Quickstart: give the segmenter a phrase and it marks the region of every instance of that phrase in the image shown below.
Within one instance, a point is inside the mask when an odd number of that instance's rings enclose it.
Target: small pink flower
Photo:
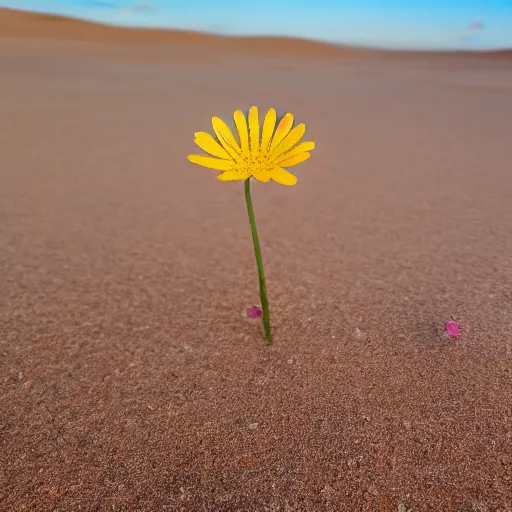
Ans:
[[[252,318],[261,318],[262,316],[262,311],[259,307],[255,306],[250,307],[247,312],[249,317]]]
[[[445,323],[444,330],[444,331],[447,335],[451,337],[455,337],[459,335],[460,333],[460,329],[458,323],[454,320],[453,319]]]

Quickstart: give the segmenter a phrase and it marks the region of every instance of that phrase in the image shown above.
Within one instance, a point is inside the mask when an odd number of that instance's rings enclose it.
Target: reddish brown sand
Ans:
[[[135,30],[121,45],[65,40],[58,21],[17,14],[3,11],[1,16],[0,63],[0,508],[1,512],[206,511],[349,511],[511,512],[512,504],[512,72],[509,60],[472,55],[383,55],[339,48],[336,55],[316,49],[285,56],[277,39],[273,55],[263,41],[243,42],[252,51],[233,50],[234,41],[173,34],[166,43],[141,45]],[[255,183],[254,197],[269,288],[275,345],[265,347],[259,323],[246,317],[246,307],[258,302],[257,276],[241,184],[222,184],[213,172],[187,163],[195,131],[210,129],[210,117],[253,104],[289,110],[308,125],[308,136],[318,142],[312,160],[295,168],[300,183],[294,188]],[[454,342],[441,336],[443,324],[453,314],[462,326],[462,336]]]

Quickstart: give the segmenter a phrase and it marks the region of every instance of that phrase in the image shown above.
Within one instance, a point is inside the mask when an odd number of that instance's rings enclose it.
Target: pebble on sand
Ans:
[[[259,307],[255,306],[252,306],[252,307],[248,309],[247,313],[250,318],[261,318],[262,316],[262,311]]]
[[[460,329],[458,323],[454,320],[450,320],[445,324],[444,328],[444,332],[451,338],[456,337],[460,334]]]

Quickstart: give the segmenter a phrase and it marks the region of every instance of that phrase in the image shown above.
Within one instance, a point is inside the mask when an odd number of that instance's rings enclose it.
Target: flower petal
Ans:
[[[261,170],[254,172],[253,177],[257,180],[265,183],[269,181],[271,177],[271,171],[264,169],[265,170]]]
[[[311,155],[311,153],[307,152],[302,152],[283,160],[279,163],[280,168],[281,167],[290,167],[296,165],[305,161],[309,159]]]
[[[296,156],[301,153],[309,152],[315,149],[315,142],[311,141],[307,141],[301,143],[297,146],[293,148],[289,151],[279,156],[275,161],[276,164],[281,165],[281,161],[282,162]],[[284,167],[290,166],[290,164],[283,166]]]
[[[232,163],[229,161],[207,156],[199,155],[188,155],[187,158],[190,162],[205,167],[216,170],[223,171],[229,171],[232,167]]]
[[[281,119],[277,127],[270,147],[269,152],[272,153],[273,151],[289,133],[292,128],[294,120],[292,113],[286,113]]]
[[[251,106],[249,110],[248,119],[250,142],[251,155],[255,156],[259,153],[260,147],[260,132],[258,110],[257,106]]]
[[[275,128],[276,120],[276,113],[275,109],[271,108],[267,113],[264,120],[263,125],[262,132],[261,147],[263,151],[268,150],[271,139]]]
[[[205,152],[222,159],[231,159],[230,155],[226,151],[209,133],[205,132],[196,132],[194,142]]]
[[[243,173],[242,173],[235,171],[228,171],[222,173],[217,176],[217,179],[224,182],[231,181],[235,181],[244,180],[246,179]]]
[[[273,149],[272,159],[276,159],[297,144],[304,135],[306,128],[303,122],[292,129],[283,141]]]
[[[240,148],[237,143],[236,140],[228,126],[223,120],[217,117],[212,117],[212,125],[215,133],[219,141],[222,146],[228,153],[232,159],[236,159],[240,153]]]
[[[234,113],[234,121],[238,132],[240,143],[241,153],[248,156],[249,148],[249,144],[248,129],[246,119],[244,113],[240,110],[236,110]]]
[[[297,183],[297,177],[292,174],[279,166],[275,166],[271,172],[271,179],[278,183],[283,185],[292,186]]]

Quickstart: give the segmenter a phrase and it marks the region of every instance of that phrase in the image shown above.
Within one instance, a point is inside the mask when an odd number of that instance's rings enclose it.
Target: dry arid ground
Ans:
[[[512,62],[509,54],[394,54],[333,47],[288,40],[238,40],[187,34],[126,31],[0,10],[0,511],[5,512],[209,511],[214,512],[407,512],[508,512],[512,511]],[[318,143],[310,161],[295,168],[300,183],[294,188],[255,183],[253,192],[270,295],[275,344],[267,348],[258,321],[247,319],[246,307],[258,302],[257,276],[241,183],[218,183],[214,172],[187,163],[195,131],[210,130],[211,115],[229,116],[234,109],[254,104],[292,112],[308,126],[307,136]],[[455,341],[442,337],[443,323],[453,315],[460,323],[463,335]]]

